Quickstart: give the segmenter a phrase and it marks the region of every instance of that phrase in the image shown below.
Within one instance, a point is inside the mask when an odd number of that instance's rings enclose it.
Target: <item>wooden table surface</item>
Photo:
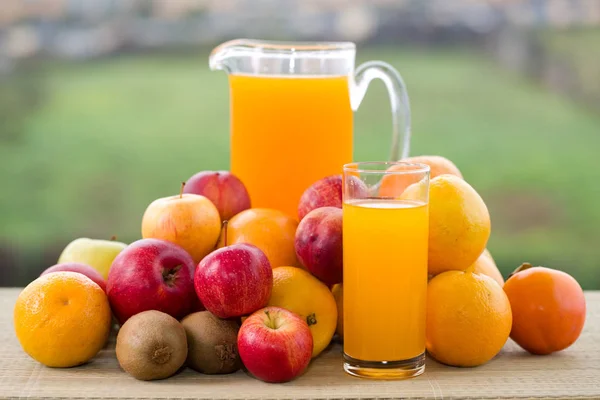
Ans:
[[[147,399],[237,398],[274,399],[408,398],[412,399],[505,398],[573,398],[600,399],[600,292],[586,292],[588,310],[586,323],[581,337],[572,347],[562,352],[548,356],[532,356],[522,350],[510,340],[499,355],[484,366],[469,369],[446,367],[428,358],[426,372],[421,376],[407,381],[371,381],[346,376],[342,369],[341,346],[335,343],[314,361],[305,374],[292,382],[284,384],[268,384],[251,378],[241,371],[231,375],[213,376],[203,375],[188,369],[166,380],[150,382],[136,381],[119,368],[114,351],[114,339],[89,363],[83,366],[67,369],[47,368],[29,358],[21,349],[14,333],[12,319],[13,307],[20,289],[0,289],[0,398],[37,398],[110,399],[122,398]]]

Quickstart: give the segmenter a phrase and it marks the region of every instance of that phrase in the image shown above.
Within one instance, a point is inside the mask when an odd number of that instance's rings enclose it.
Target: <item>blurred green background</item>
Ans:
[[[32,17],[1,21],[0,38],[7,47],[0,54],[0,286],[23,286],[56,261],[62,248],[75,237],[110,238],[113,234],[126,243],[139,238],[142,212],[153,199],[177,193],[181,181],[203,169],[228,169],[228,88],[225,74],[207,70],[208,54],[213,45],[230,37],[247,36],[292,39],[341,39],[358,41],[358,62],[374,59],[386,60],[400,71],[408,86],[413,115],[413,136],[411,155],[438,154],[453,160],[489,206],[493,232],[488,246],[505,277],[523,261],[559,269],[574,275],[585,289],[600,289],[600,213],[599,202],[600,163],[597,156],[600,146],[600,6],[595,20],[583,12],[581,21],[575,18],[557,23],[550,18],[525,24],[511,21],[512,10],[493,1],[485,2],[496,24],[484,30],[432,25],[429,30],[401,23],[407,11],[397,11],[397,26],[379,17],[364,34],[364,13],[390,14],[384,6],[355,1],[350,17],[339,10],[347,20],[363,22],[362,34],[345,35],[347,23],[333,33],[320,30],[295,32],[272,15],[278,29],[260,31],[260,14],[241,17],[238,9],[228,11],[239,21],[230,31],[192,41],[172,40],[144,46],[121,41],[104,51],[64,51],[47,44],[49,26],[104,26],[101,18],[90,23],[73,11],[47,17],[40,10]],[[382,84],[374,81],[355,119],[355,160],[373,160],[387,158],[391,126],[388,99]],[[215,21],[214,2],[186,2],[200,5],[168,18],[170,30],[178,20],[193,26],[194,21]],[[117,16],[160,21],[159,2],[131,2],[136,6],[123,15],[107,6],[109,22]],[[37,32],[42,25],[46,30],[33,48],[25,27]],[[419,4],[429,3],[433,13],[438,2],[398,2],[422,11]],[[552,2],[533,1],[526,4],[550,7]],[[331,9],[317,10],[325,15],[336,15]],[[246,33],[244,25],[257,28]],[[76,29],[73,38],[83,37]]]

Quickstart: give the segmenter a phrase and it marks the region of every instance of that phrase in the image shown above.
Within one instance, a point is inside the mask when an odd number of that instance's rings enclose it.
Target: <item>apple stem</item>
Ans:
[[[115,241],[117,240],[117,236],[115,235],[113,235],[110,237],[110,241]]]
[[[224,242],[223,247],[226,247],[227,245],[227,238],[228,224],[228,220],[224,220],[223,223],[223,240],[224,238],[223,244]]]
[[[268,318],[268,323],[266,324],[268,327],[272,329],[276,329],[275,321],[273,319],[269,311],[267,310],[264,311],[265,314]]]
[[[183,195],[183,191],[186,183],[185,181],[181,183],[179,198],[180,196],[180,200],[181,199]]]
[[[278,319],[279,314],[272,315],[269,311],[270,310],[265,310],[265,315],[267,316],[268,320],[265,325],[266,325],[270,328],[275,330],[279,329],[280,324],[279,323],[279,317]]]

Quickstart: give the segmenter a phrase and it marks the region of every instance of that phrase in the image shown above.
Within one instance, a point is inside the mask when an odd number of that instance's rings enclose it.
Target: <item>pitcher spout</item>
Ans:
[[[209,68],[214,71],[217,70],[222,70],[230,74],[235,69],[236,61],[244,51],[254,46],[255,45],[254,41],[246,39],[236,39],[221,44],[212,50],[209,59]]]

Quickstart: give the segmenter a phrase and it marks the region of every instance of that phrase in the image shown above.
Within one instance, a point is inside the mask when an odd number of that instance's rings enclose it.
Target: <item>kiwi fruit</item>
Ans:
[[[184,318],[181,322],[186,332],[189,350],[188,350],[187,365],[197,371],[206,374],[226,374],[235,372],[241,368],[241,361],[238,353],[237,344],[237,336],[240,326],[236,321],[220,319],[208,311],[204,311],[191,314]]]
[[[141,380],[153,380],[166,378],[174,374],[185,362],[187,355],[187,342],[185,330],[179,321],[167,314],[159,311],[152,310],[142,312],[131,317],[122,325],[117,336],[116,345],[116,354],[119,364],[124,370],[135,378]]]

